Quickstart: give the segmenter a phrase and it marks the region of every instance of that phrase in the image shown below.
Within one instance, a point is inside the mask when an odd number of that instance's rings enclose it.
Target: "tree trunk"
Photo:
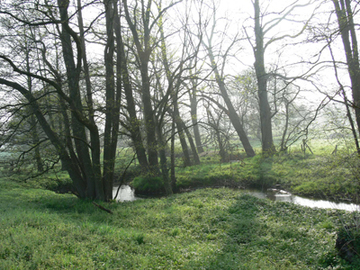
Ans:
[[[236,112],[228,95],[224,81],[225,80],[221,77],[217,67],[216,64],[212,51],[211,47],[208,47],[208,51],[210,60],[215,74],[217,83],[219,87],[221,94],[222,97],[228,109],[228,115],[232,124],[234,127],[238,135],[246,153],[248,157],[252,157],[256,155],[250,143],[241,123],[238,115]]]
[[[271,117],[271,113],[270,106],[268,101],[267,84],[267,79],[268,77],[265,70],[264,55],[264,49],[263,30],[260,23],[261,18],[260,15],[260,11],[259,0],[255,0],[254,4],[255,14],[255,26],[256,46],[254,50],[255,60],[254,66],[255,68],[258,86],[259,107],[260,113],[260,119],[262,139],[262,149],[263,153],[269,154],[273,154],[275,151],[275,147],[273,143],[272,128]]]
[[[82,8],[81,0],[77,0],[78,18],[79,27],[80,33],[80,39],[82,51],[82,57],[84,73],[85,80],[86,94],[86,100],[88,112],[88,116],[89,120],[94,128],[95,129],[90,129],[91,152],[91,156],[95,175],[95,179],[101,179],[101,165],[100,157],[101,153],[100,146],[100,141],[98,129],[94,127],[96,127],[94,116],[94,110],[92,94],[92,87],[90,77],[90,73],[89,68],[86,51],[85,38],[84,36],[85,34],[83,23]],[[108,197],[109,193],[107,192],[105,196]]]
[[[158,139],[159,143],[159,154],[160,158],[161,172],[164,184],[166,195],[170,195],[173,194],[172,186],[171,185],[171,179],[169,178],[169,174],[167,165],[166,150],[165,152],[166,146],[166,142],[163,140],[161,127],[160,123],[156,123]]]
[[[58,0],[59,11],[62,23],[62,30],[60,36],[60,38],[63,50],[63,56],[66,67],[70,97],[70,100],[73,102],[74,106],[71,111],[71,123],[78,162],[86,185],[86,189],[87,197],[92,198],[96,198],[101,200],[105,200],[105,195],[102,182],[97,176],[92,165],[92,161],[89,154],[88,142],[84,124],[79,121],[78,117],[83,114],[83,109],[79,86],[79,78],[82,55],[80,46],[82,45],[77,43],[78,52],[77,50],[77,65],[75,65],[71,38],[78,38],[71,30],[68,24],[68,17],[67,10],[69,2],[65,0]],[[79,39],[74,41],[79,42]]]
[[[175,121],[176,126],[178,131],[179,138],[182,148],[184,156],[184,165],[185,167],[193,165],[191,163],[191,162],[189,150],[187,143],[185,139],[185,136],[182,124],[181,125],[181,120],[178,108],[177,97],[177,94],[175,94],[176,97],[174,97],[174,106],[173,117]]]
[[[131,86],[129,73],[127,67],[126,61],[124,44],[122,39],[121,32],[117,32],[118,36],[118,49],[120,48],[121,57],[120,61],[121,65],[120,69],[122,78],[126,101],[126,107],[129,114],[129,131],[131,135],[132,142],[133,142],[136,154],[143,173],[149,173],[149,166],[144,145],[143,146],[143,141],[140,129],[141,124],[137,117],[136,113],[135,102],[134,102],[132,86]]]
[[[134,23],[130,17],[127,0],[123,0],[125,14],[125,18],[128,23],[130,29],[134,40],[138,58],[142,84],[141,89],[141,95],[143,106],[143,110],[145,125],[149,168],[152,175],[159,175],[160,171],[159,170],[156,133],[156,129],[154,119],[154,111],[152,107],[150,89],[150,80],[148,72],[148,66],[152,49],[150,43],[151,38],[150,35],[150,19],[151,5],[152,1],[148,1],[146,7],[144,2],[141,3],[141,12],[140,14],[142,22],[143,32],[139,35],[135,19]]]
[[[172,133],[171,140],[171,148],[170,152],[171,164],[171,169],[170,174],[172,190],[175,191],[177,191],[176,184],[175,165],[175,120],[173,115],[172,120],[172,129],[171,135]]]
[[[194,141],[190,132],[183,121],[181,120],[183,128],[187,136],[191,149],[191,150],[193,157],[194,163],[195,165],[199,165],[200,163],[199,155],[198,155],[196,146],[195,145]]]
[[[105,73],[106,83],[105,92],[106,90],[105,99],[106,104],[105,109],[105,118],[104,141],[103,168],[103,181],[105,194],[105,198],[107,201],[112,199],[113,181],[114,175],[115,159],[117,140],[117,132],[119,117],[119,106],[116,93],[115,85],[114,62],[115,43],[114,36],[114,27],[115,11],[113,5],[113,0],[104,0],[106,23],[107,42],[105,48]]]
[[[39,172],[43,172],[44,170],[43,162],[41,156],[39,143],[40,141],[37,129],[37,125],[35,117],[32,113],[29,120],[30,122],[31,135],[32,139],[32,143],[35,147],[34,152],[34,158],[36,163],[37,171]],[[26,48],[26,66],[27,72],[30,72],[30,66],[29,51],[27,47]],[[27,81],[28,89],[31,94],[32,91],[32,80],[30,76],[27,76]]]
[[[190,97],[191,118],[192,120],[194,136],[196,145],[197,151],[199,154],[203,152],[204,152],[201,141],[200,131],[199,130],[199,126],[197,122],[198,121],[197,116],[197,105],[196,90],[194,90],[193,93],[189,93]]]
[[[358,134],[360,131],[360,70],[357,39],[353,18],[353,14],[350,1],[348,0],[333,0],[343,44],[345,52],[348,69],[349,76],[351,81],[351,86],[357,126],[358,128]]]

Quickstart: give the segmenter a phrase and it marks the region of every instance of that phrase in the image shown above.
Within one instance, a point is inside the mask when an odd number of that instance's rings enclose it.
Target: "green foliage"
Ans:
[[[136,194],[149,195],[155,195],[164,194],[165,192],[163,179],[160,177],[142,176],[144,177],[136,177],[131,183],[132,187],[136,189],[135,190]]]
[[[336,247],[341,257],[349,262],[356,269],[360,268],[360,235],[359,218],[358,213],[355,213],[356,216],[354,220],[346,225],[341,226],[337,232]]]
[[[283,188],[295,194],[314,197],[323,199],[344,200],[346,201],[351,200],[356,202],[360,193],[360,174],[358,169],[360,165],[360,161],[346,145],[339,146],[336,155],[331,154],[335,148],[322,140],[309,143],[315,155],[307,153],[304,155],[299,146],[294,146],[286,153],[278,153],[272,157],[265,157],[261,155],[257,155],[252,158],[244,158],[233,163],[225,163],[213,162],[185,168],[177,168],[176,174],[177,180],[177,184],[180,188],[212,186],[233,186],[252,187],[265,189],[278,184]]]
[[[223,188],[219,189],[202,189],[189,193],[179,194],[164,198],[140,200],[126,203],[102,203],[104,207],[111,209],[114,214],[110,215],[96,207],[89,201],[83,201],[70,194],[59,194],[49,191],[25,187],[17,183],[11,184],[5,179],[0,179],[0,220],[1,224],[0,237],[0,266],[5,269],[197,269],[351,269],[351,265],[337,255],[335,249],[336,232],[342,222],[346,223],[353,219],[351,215],[341,211],[304,208],[296,205],[261,200],[238,191]]]
[[[32,178],[26,181],[26,186],[33,188],[42,188],[62,193],[64,193],[68,192],[72,190],[72,182],[67,172],[60,172],[56,173],[50,173],[34,178]]]
[[[220,185],[231,186],[238,186],[238,185],[250,187],[270,187],[276,183],[276,177],[275,173],[272,169],[272,162],[271,158],[265,159],[258,155],[253,158],[249,158],[233,163],[220,163],[206,164],[177,169],[176,173],[177,179],[177,185],[182,188],[188,187],[209,186],[216,186]]]

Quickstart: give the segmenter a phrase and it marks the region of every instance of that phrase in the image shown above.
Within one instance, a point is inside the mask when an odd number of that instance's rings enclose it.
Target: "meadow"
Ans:
[[[358,218],[356,214],[335,210],[310,209],[286,203],[279,203],[258,199],[239,191],[226,188],[212,189],[200,189],[193,192],[178,194],[164,198],[143,199],[132,202],[119,203],[115,202],[101,204],[114,213],[110,214],[96,207],[89,201],[82,201],[70,194],[57,194],[51,191],[41,189],[27,188],[17,183],[2,179],[0,186],[0,269],[7,269],[353,269],[352,266],[338,256],[335,248],[336,234],[340,225]]]
[[[4,176],[0,178],[0,269],[358,269],[360,264],[357,258],[351,263],[341,258],[335,248],[338,232],[348,225],[355,226],[357,233],[360,226],[359,212],[349,212],[327,209],[313,209],[291,204],[259,199],[249,195],[243,190],[229,187],[253,187],[264,188],[277,184],[295,193],[317,197],[321,196],[355,201],[359,186],[356,168],[357,158],[345,148],[335,155],[331,153],[331,147],[314,147],[314,154],[303,153],[295,149],[285,154],[278,154],[272,157],[257,156],[251,159],[242,158],[232,163],[218,163],[218,156],[203,156],[201,165],[184,168],[177,166],[178,188],[199,187],[195,190],[166,197],[142,199],[131,202],[96,202],[113,213],[107,213],[89,201],[80,200],[71,193],[60,194],[50,190],[66,190],[69,181],[65,173],[52,173],[24,181],[20,175]],[[360,237],[356,236],[349,240],[356,242]]]

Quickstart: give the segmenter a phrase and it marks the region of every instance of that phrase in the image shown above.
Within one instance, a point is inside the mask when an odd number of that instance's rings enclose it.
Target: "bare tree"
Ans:
[[[360,71],[359,56],[357,39],[353,15],[354,11],[351,5],[351,1],[347,0],[332,0],[336,14],[337,18],[338,25],[342,40],[346,57],[346,61],[348,72],[350,78],[353,101],[352,105],[355,111],[355,118],[357,125],[358,133],[360,129]],[[347,105],[348,102],[346,95],[342,87],[341,87],[344,99]],[[359,147],[357,141],[356,134],[354,136],[358,151],[359,151]],[[349,107],[347,107],[349,117],[352,115],[349,111]],[[351,124],[353,122],[349,119]]]
[[[219,67],[215,58],[214,51],[214,47],[213,43],[215,36],[215,32],[217,20],[216,15],[216,8],[213,2],[212,13],[212,23],[210,31],[205,33],[206,38],[203,42],[203,44],[206,49],[209,58],[210,64],[215,76],[216,83],[217,83],[222,97],[226,105],[228,112],[229,117],[238,135],[247,155],[247,156],[251,157],[256,155],[250,143],[247,135],[240,121],[239,116],[235,110],[233,105],[229,97],[226,85],[225,80],[224,70],[227,57],[230,57],[229,52],[234,45],[238,41],[236,36],[230,43],[230,44],[222,54],[220,52],[223,62],[221,68]]]
[[[254,66],[256,74],[258,87],[259,106],[262,141],[262,149],[263,153],[273,154],[276,151],[273,140],[272,121],[272,117],[275,113],[271,111],[268,95],[268,82],[270,74],[266,70],[266,61],[265,63],[266,50],[270,45],[277,41],[283,40],[286,38],[295,38],[302,34],[306,28],[308,20],[299,22],[302,26],[298,32],[291,34],[282,34],[271,37],[266,37],[267,34],[282,22],[290,22],[295,23],[298,21],[289,19],[293,11],[297,8],[309,6],[312,1],[303,4],[297,0],[286,6],[281,8],[279,12],[273,12],[279,15],[266,21],[266,15],[273,15],[273,13],[266,14],[261,11],[261,0],[253,0],[254,11],[254,28],[255,40],[253,44],[247,32],[247,35],[253,49],[255,59]]]

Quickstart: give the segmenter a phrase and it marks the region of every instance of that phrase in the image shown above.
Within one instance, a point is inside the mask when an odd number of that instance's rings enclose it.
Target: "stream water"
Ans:
[[[124,201],[133,201],[137,199],[138,199],[135,195],[135,190],[133,189],[128,185],[121,185],[116,200],[119,201],[123,202]],[[113,198],[115,198],[117,191],[119,187],[117,186],[113,188]]]
[[[313,208],[336,209],[350,211],[360,211],[360,206],[352,203],[335,202],[326,200],[315,199],[311,199],[298,196],[291,194],[287,192],[277,191],[271,191],[263,192],[255,190],[248,190],[246,192],[256,197],[261,198],[265,198],[274,201],[288,202],[296,204]]]
[[[337,209],[349,211],[360,211],[360,205],[349,203],[338,203],[326,200],[321,200],[304,198],[299,196],[293,195],[287,192],[279,190],[269,190],[265,192],[260,191],[256,190],[247,190],[241,191],[256,197],[264,199],[269,199],[275,201],[288,202],[296,204],[313,208],[318,207],[316,208]],[[122,185],[119,190],[119,193],[117,197],[117,201],[133,201],[138,199],[135,195],[134,189],[133,189],[128,185]],[[116,195],[118,187],[114,187],[113,192],[113,198]]]

